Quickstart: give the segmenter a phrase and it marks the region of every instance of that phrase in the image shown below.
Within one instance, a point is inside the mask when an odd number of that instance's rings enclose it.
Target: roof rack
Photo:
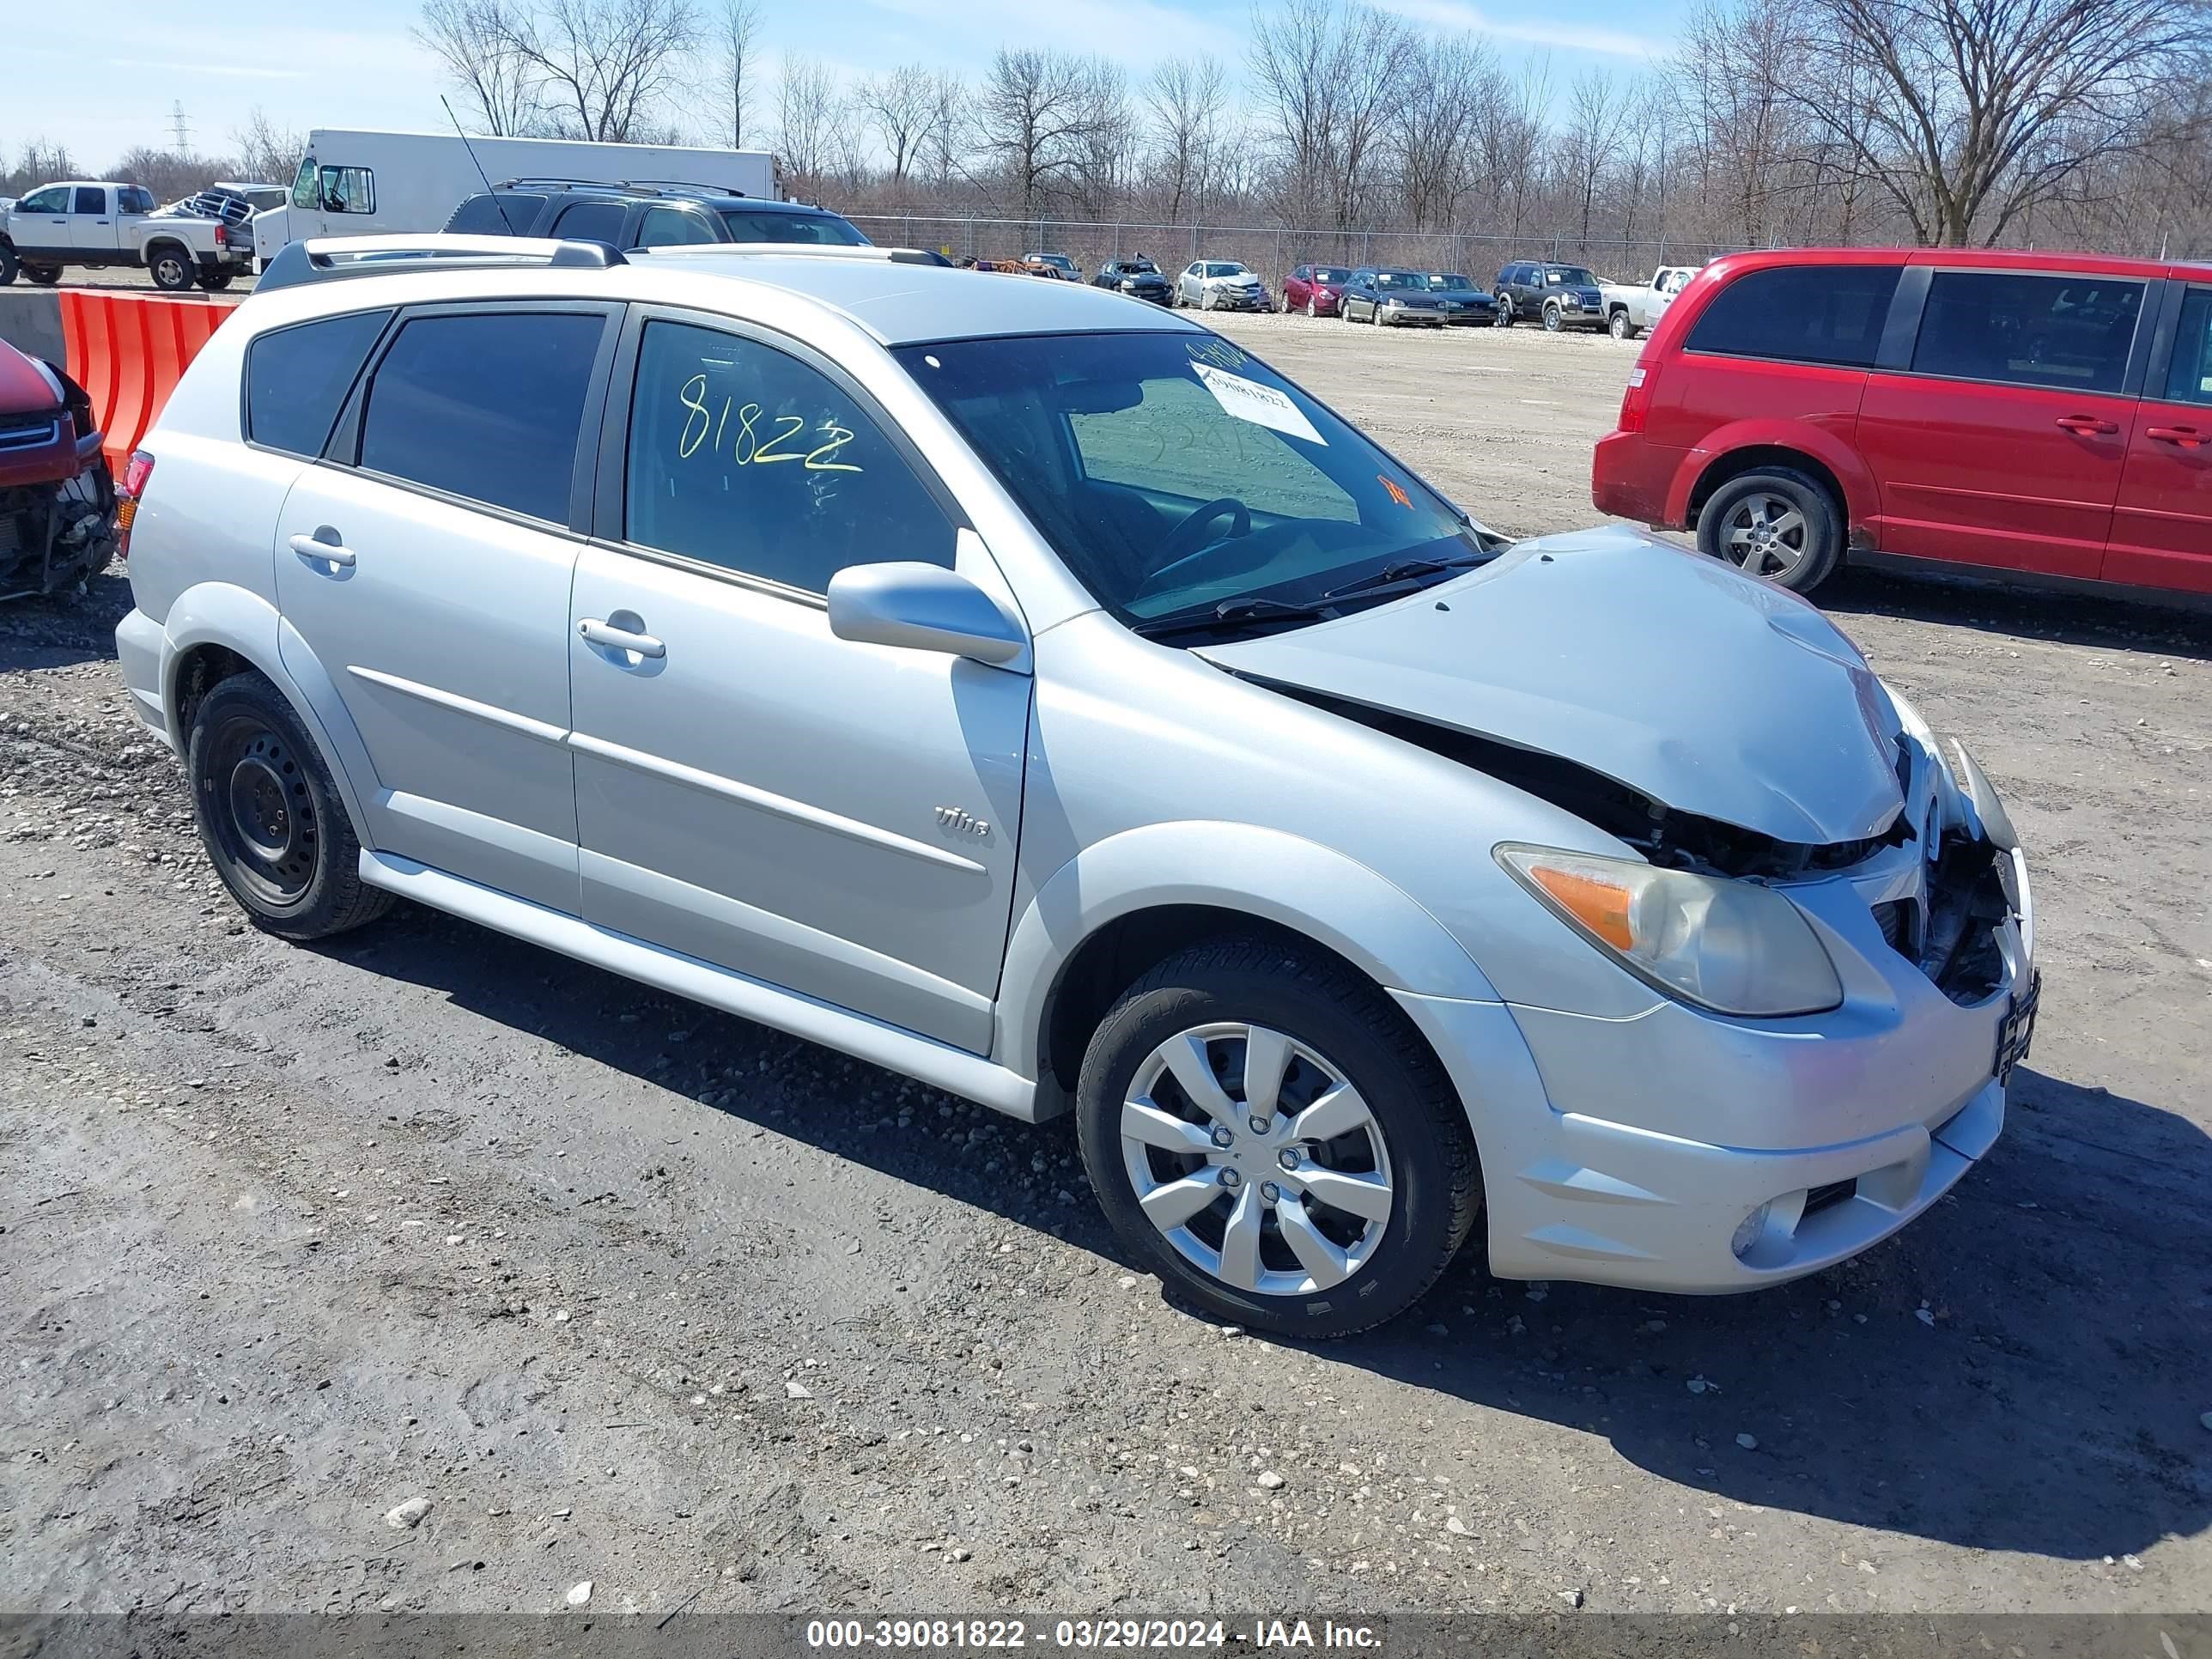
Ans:
[[[788,257],[871,261],[936,266],[948,264],[941,256],[924,249],[873,246],[776,242],[695,243],[631,249],[629,258],[634,261],[641,255],[658,260],[676,260],[720,255]]]
[[[531,267],[561,269],[603,269],[626,264],[624,256],[608,244],[593,241],[435,234],[416,236],[394,235],[317,240],[288,244],[270,264],[254,287],[257,293],[343,277],[412,273],[429,270]]]
[[[672,195],[747,198],[747,191],[727,186],[667,179],[599,179],[550,175],[537,175],[507,179],[495,187],[498,191],[537,186],[578,186],[654,196]]]

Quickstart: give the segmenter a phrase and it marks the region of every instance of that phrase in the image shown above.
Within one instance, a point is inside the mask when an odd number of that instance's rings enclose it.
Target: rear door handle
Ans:
[[[2146,428],[2144,435],[2152,440],[2172,444],[2187,448],[2199,447],[2212,441],[2212,434],[2195,428],[2184,426],[2152,426]]]
[[[336,531],[328,526],[321,526],[313,535],[296,534],[289,538],[290,550],[304,560],[343,568],[352,568],[356,562],[355,553],[343,544]]]
[[[629,652],[641,657],[658,659],[665,657],[665,647],[661,640],[646,634],[613,627],[604,620],[586,618],[579,622],[579,634],[587,642],[610,649]]]
[[[2082,435],[2114,435],[2120,430],[2115,422],[2088,416],[2069,416],[2057,418],[2056,424],[2062,428]]]

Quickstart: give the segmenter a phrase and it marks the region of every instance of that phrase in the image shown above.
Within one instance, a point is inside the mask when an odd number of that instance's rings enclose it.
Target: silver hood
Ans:
[[[1880,834],[1902,807],[1894,737],[1899,725],[1878,681],[1856,648],[1816,610],[1789,592],[1641,532],[1617,526],[1525,541],[1465,576],[1363,612],[1273,636],[1201,647],[1197,654],[1238,674],[1328,695],[1573,761],[1673,808],[1795,843],[1826,844]]]

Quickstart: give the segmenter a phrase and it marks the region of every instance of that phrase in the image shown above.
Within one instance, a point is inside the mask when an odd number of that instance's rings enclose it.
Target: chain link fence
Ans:
[[[878,245],[930,248],[952,258],[1018,259],[1034,252],[1066,254],[1090,276],[1105,260],[1144,255],[1170,273],[1198,258],[1237,260],[1256,272],[1274,293],[1291,268],[1304,264],[1401,266],[1419,270],[1461,271],[1487,287],[1502,264],[1514,259],[1543,259],[1584,264],[1612,280],[1645,281],[1660,264],[1697,264],[1740,246],[1647,237],[1586,242],[1570,236],[1512,236],[1443,232],[1326,231],[1257,227],[1170,225],[963,216],[874,216],[847,215]]]

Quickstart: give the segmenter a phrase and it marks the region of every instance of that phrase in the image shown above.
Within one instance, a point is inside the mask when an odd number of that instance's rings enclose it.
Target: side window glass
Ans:
[[[2212,288],[2191,288],[2185,295],[2164,395],[2166,401],[2212,406]]]
[[[391,313],[385,310],[332,318],[262,334],[249,347],[246,369],[247,434],[252,442],[307,458],[319,456],[358,371]]]
[[[823,593],[835,572],[851,565],[905,560],[952,566],[957,529],[902,458],[849,395],[817,371],[780,350],[755,341],[688,325],[653,321],[642,336],[632,404],[626,465],[625,540],[814,593]]]
[[[1875,362],[1890,306],[1901,275],[1901,266],[1821,265],[1771,268],[1748,273],[1730,283],[1704,307],[1686,344],[1686,349],[1725,356],[1869,368]]]
[[[2086,392],[2116,392],[2123,384],[2144,292],[2143,283],[2096,276],[1942,271],[1934,274],[1912,362],[1915,372],[1974,380],[2057,387]]]
[[[312,155],[302,160],[296,175],[291,199],[293,206],[303,210],[315,210],[319,204],[317,163]]]
[[[598,315],[517,313],[419,317],[407,322],[374,372],[363,417],[360,462],[362,467],[556,523],[568,520],[570,489],[585,400],[604,325]]]
[[[636,239],[638,246],[647,247],[709,243],[718,240],[703,216],[678,209],[655,206],[645,213]]]
[[[599,240],[619,246],[623,241],[622,228],[627,209],[622,202],[595,200],[573,203],[562,210],[550,234],[562,239]]]
[[[322,208],[326,212],[343,214],[367,214],[374,211],[374,178],[370,169],[355,167],[325,167],[321,171]]]
[[[97,216],[106,213],[107,207],[106,190],[98,186],[77,186],[75,191],[75,213],[82,216]]]

